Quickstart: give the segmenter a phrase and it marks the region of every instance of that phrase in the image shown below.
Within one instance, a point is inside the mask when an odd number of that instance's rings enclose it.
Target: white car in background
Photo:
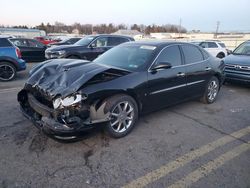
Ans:
[[[219,41],[201,41],[197,42],[192,42],[192,43],[200,46],[206,50],[208,52],[215,57],[219,58],[223,58],[228,54],[227,51],[226,47],[224,43]]]

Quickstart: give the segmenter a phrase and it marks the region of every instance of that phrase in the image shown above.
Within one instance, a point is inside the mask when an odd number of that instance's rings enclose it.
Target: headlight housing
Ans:
[[[57,51],[58,55],[62,55],[66,53],[64,50],[59,50],[61,51]]]
[[[80,94],[75,94],[64,98],[63,99],[59,97],[60,98],[56,98],[53,102],[53,105],[54,109],[55,109],[71,106],[76,104],[80,102],[85,99],[86,99],[85,95],[84,97]]]

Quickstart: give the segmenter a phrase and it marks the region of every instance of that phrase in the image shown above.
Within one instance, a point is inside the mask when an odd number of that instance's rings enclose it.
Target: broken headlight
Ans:
[[[60,98],[60,97],[56,99],[53,101],[53,105],[54,109],[66,107],[71,106],[80,102],[85,99],[86,99],[86,96],[82,96],[81,94],[74,94],[76,95],[72,95],[64,98]]]

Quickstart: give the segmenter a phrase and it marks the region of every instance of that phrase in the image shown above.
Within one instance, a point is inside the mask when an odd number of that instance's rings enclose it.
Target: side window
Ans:
[[[73,38],[69,40],[69,44],[73,44],[77,42],[77,41],[81,39],[76,38]]]
[[[16,46],[21,47],[27,47],[28,45],[26,40],[22,39],[11,39],[12,43]]]
[[[30,47],[34,47],[43,48],[43,45],[38,42],[39,41],[32,40],[28,40],[29,44]]]
[[[194,63],[198,62],[203,61],[203,56],[201,52],[198,48],[198,47],[191,45],[182,45],[182,49],[184,54],[185,59],[185,63],[188,64]]]
[[[208,43],[206,42],[202,42],[202,44],[201,42],[199,46],[201,46],[203,48],[208,48]]]
[[[0,40],[0,47],[11,47],[12,46],[8,40],[4,38],[3,38],[1,39]]]
[[[167,62],[171,64],[173,66],[177,66],[182,64],[180,51],[178,46],[176,45],[174,46],[166,47],[160,54],[157,59],[156,64],[159,64],[161,62]]]
[[[218,48],[217,44],[214,42],[208,42],[208,48]]]
[[[126,42],[130,41],[126,38],[118,37],[109,37],[108,42],[108,46],[115,46],[125,42]]]
[[[104,47],[108,46],[107,43],[108,45],[108,41],[107,37],[102,37],[98,38],[98,39],[93,42],[95,43],[92,43],[94,47]]]

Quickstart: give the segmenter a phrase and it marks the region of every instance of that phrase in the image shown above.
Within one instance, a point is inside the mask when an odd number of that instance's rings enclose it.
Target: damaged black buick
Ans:
[[[23,113],[28,118],[40,129],[46,133],[60,139],[70,139],[79,136],[82,132],[91,128],[95,125],[104,125],[108,133],[113,137],[119,138],[128,134],[132,129],[136,123],[139,115],[187,100],[199,98],[205,103],[211,103],[215,101],[224,78],[223,72],[224,66],[223,61],[214,58],[201,48],[192,44],[175,42],[129,42],[116,47],[105,53],[92,62],[82,60],[62,59],[48,60],[38,65],[31,70],[29,78],[24,87],[18,94],[18,99]]]

